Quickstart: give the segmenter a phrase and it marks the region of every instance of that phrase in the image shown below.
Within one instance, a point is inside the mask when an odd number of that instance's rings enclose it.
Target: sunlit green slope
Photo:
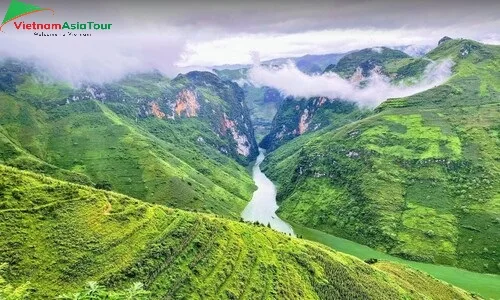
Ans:
[[[434,60],[451,58],[454,62],[453,75],[445,84],[407,98],[388,100],[377,109],[376,114],[337,129],[330,128],[303,136],[279,148],[271,154],[264,167],[266,173],[278,184],[281,207],[279,213],[283,218],[353,240],[407,259],[452,265],[480,272],[500,273],[500,47],[481,44],[470,40],[448,40],[426,56]]]
[[[73,89],[61,83],[44,82],[33,69],[24,73],[16,67],[16,62],[8,61],[4,65],[9,70],[15,84],[3,87],[0,95],[0,162],[20,168],[42,173],[62,179],[116,191],[152,202],[180,208],[211,212],[237,218],[250,197],[254,187],[245,165],[254,157],[257,150],[249,117],[243,102],[243,92],[234,84],[222,81],[212,73],[194,72],[170,80],[156,73],[130,76],[117,83],[89,86],[79,89]]]
[[[142,282],[153,299],[177,298],[196,299],[394,299],[472,299],[469,294],[424,274],[393,263],[367,264],[353,257],[333,251],[314,243],[290,237],[267,228],[218,218],[212,215],[185,212],[143,202],[119,194],[54,180],[44,176],[0,165],[0,262],[6,264],[0,278],[0,294],[24,290],[27,281],[31,299],[48,298],[80,290],[87,281],[96,281],[112,290],[123,290],[135,282]]]

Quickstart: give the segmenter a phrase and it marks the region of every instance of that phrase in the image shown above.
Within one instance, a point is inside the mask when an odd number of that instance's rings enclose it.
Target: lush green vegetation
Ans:
[[[204,211],[237,218],[250,198],[254,185],[244,165],[254,156],[257,149],[247,110],[243,102],[243,91],[232,83],[222,81],[211,73],[193,72],[170,80],[157,73],[132,75],[119,82],[75,90],[63,84],[41,81],[33,70],[18,78],[22,64],[6,61],[3,66],[13,80],[5,82],[11,84],[0,92],[0,162],[9,165],[69,181],[113,190],[152,202],[192,210]],[[247,158],[238,152],[240,147],[249,149]],[[235,133],[238,139],[246,139],[248,143],[239,145],[234,137]]]
[[[144,285],[141,283],[136,283],[132,284],[129,288],[123,291],[111,291],[107,290],[104,286],[99,285],[97,282],[92,281],[88,282],[86,288],[81,291],[73,293],[68,293],[61,295],[56,298],[60,299],[75,300],[75,299],[80,300],[107,299],[112,299],[141,300],[150,299],[150,293],[144,290]]]
[[[273,150],[295,138],[303,134],[327,127],[332,130],[367,117],[373,112],[365,108],[361,109],[354,103],[338,99],[329,99],[322,97],[314,97],[310,99],[287,97],[280,105],[267,135],[262,139],[260,146],[269,150]],[[383,47],[365,49],[347,54],[335,65],[329,66],[324,72],[334,72],[348,79],[362,87],[373,72],[381,73],[391,78],[394,83],[412,83],[421,77],[430,61],[428,58],[412,58],[400,51]]]
[[[370,265],[356,258],[330,250],[318,244],[281,234],[265,227],[218,218],[213,215],[185,212],[143,202],[118,194],[56,180],[40,175],[0,165],[0,190],[2,206],[0,212],[0,259],[5,265],[0,282],[0,292],[8,296],[27,293],[29,298],[48,298],[64,294],[63,298],[92,299],[134,293],[154,298],[227,299],[285,298],[290,299],[341,299],[364,298],[387,299],[469,299],[472,295],[422,273],[397,264],[385,262]],[[82,287],[89,281],[94,282],[81,292]],[[144,295],[142,287],[150,293]],[[20,299],[13,296],[7,299]]]
[[[304,135],[274,151],[264,163],[263,169],[278,185],[280,206],[279,215],[285,219],[359,242],[382,251],[411,260],[451,265],[479,272],[500,273],[500,142],[499,133],[500,103],[500,47],[485,45],[467,40],[451,40],[443,43],[426,56],[434,60],[451,58],[455,61],[454,74],[445,84],[409,97],[386,101],[376,110],[376,114],[341,127],[332,127]],[[411,58],[401,63],[392,62],[392,68],[398,70],[415,63]]]
[[[256,156],[257,146],[244,97],[259,99],[250,103],[252,118],[265,130],[271,116],[262,110],[281,101],[273,89],[243,89],[208,72],[192,72],[169,80],[157,72],[131,75],[117,82],[75,89],[63,83],[49,81],[28,64],[6,59],[0,65],[0,216],[0,299],[47,298],[79,299],[168,298],[211,299],[260,298],[311,299],[373,298],[378,299],[471,299],[473,295],[403,265],[376,259],[402,262],[486,297],[496,297],[498,276],[457,271],[453,268],[400,260],[383,253],[388,253],[411,260],[456,266],[480,272],[500,273],[500,126],[500,48],[465,40],[448,40],[421,60],[386,48],[352,53],[333,68],[348,78],[360,67],[363,76],[376,67],[399,82],[420,76],[430,60],[452,58],[456,63],[453,76],[446,84],[410,97],[386,101],[374,112],[362,111],[352,104],[320,98],[299,101],[289,98],[281,105],[270,135],[262,144],[274,150],[264,169],[279,186],[280,214],[287,220],[361,242],[382,252],[336,240],[326,234],[305,229],[297,233],[367,260],[365,262],[314,243],[277,233],[264,226],[221,219],[218,215],[237,219],[255,187],[245,167]]]
[[[394,69],[394,63],[406,60],[406,64],[411,61],[411,57],[403,52],[401,51],[383,47],[378,48],[369,48],[353,52],[346,55],[335,65],[331,65],[326,68],[324,72],[334,72],[345,77],[349,77],[360,68],[362,76],[368,77],[373,69],[377,66],[383,67],[381,71],[387,72]]]
[[[357,243],[352,241],[334,236],[321,231],[301,226],[296,224],[292,224],[296,234],[304,238],[321,243],[330,247],[335,250],[355,256],[365,261],[374,260],[395,262],[406,265],[426,273],[436,278],[452,284],[456,286],[479,295],[487,299],[496,299],[500,293],[500,275],[477,273],[449,266],[425,263],[406,260],[388,254]]]

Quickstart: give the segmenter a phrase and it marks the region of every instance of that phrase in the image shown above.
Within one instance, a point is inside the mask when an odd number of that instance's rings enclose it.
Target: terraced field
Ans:
[[[12,287],[22,286],[29,281],[28,290],[32,298],[51,297],[80,290],[87,281],[96,281],[112,290],[124,290],[133,282],[142,282],[153,299],[187,298],[192,299],[352,299],[356,298],[397,299],[401,298],[412,299],[438,298],[443,299],[469,299],[471,295],[420,272],[392,263],[367,264],[351,256],[332,251],[318,244],[290,237],[265,227],[221,219],[211,215],[185,212],[143,202],[122,195],[64,182],[31,173],[0,165],[0,262],[5,265],[0,282],[0,294],[12,289],[5,288],[7,283]]]

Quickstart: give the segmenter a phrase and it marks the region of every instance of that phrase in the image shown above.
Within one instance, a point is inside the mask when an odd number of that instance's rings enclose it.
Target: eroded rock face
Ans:
[[[258,147],[256,143],[248,109],[244,101],[245,95],[244,91],[236,83],[222,80],[213,73],[207,72],[194,71],[174,78],[172,84],[175,86],[184,86],[174,94],[174,99],[171,103],[169,114],[177,119],[182,118],[196,118],[210,125],[205,129],[210,130],[220,138],[220,142],[213,145],[220,151],[235,158],[242,163],[247,163],[257,156],[258,152]]]
[[[310,123],[309,114],[309,110],[306,108],[300,118],[300,120],[298,126],[298,134],[301,135],[306,132],[308,128]]]
[[[288,97],[283,103],[273,121],[273,126],[271,132],[264,138],[260,144],[261,147],[271,151],[283,144],[303,134],[320,129],[329,125],[332,121],[331,117],[338,123],[337,117],[344,120],[345,116],[357,110],[355,104],[344,101],[322,97],[305,98],[299,99]],[[363,76],[360,69],[359,75]]]
[[[142,119],[153,118],[161,119],[168,123],[164,125],[175,130],[176,126],[184,126],[185,122],[193,122],[193,118],[198,119],[193,123],[193,128],[206,134],[202,142],[196,139],[192,142],[205,144],[212,147],[244,164],[250,163],[258,154],[258,147],[256,143],[248,109],[244,101],[245,95],[243,90],[236,84],[230,81],[224,81],[212,73],[195,71],[185,74],[181,74],[172,80],[168,80],[160,74],[141,74],[128,76],[124,81],[111,84],[97,84],[87,85],[77,90],[62,101],[61,105],[79,101],[88,101],[97,100],[104,103],[109,103],[111,108],[115,113],[123,114],[139,123]],[[155,128],[150,129],[155,132]]]
[[[163,112],[161,110],[157,102],[153,101],[149,102],[149,103],[151,111],[151,114],[160,119],[161,119],[165,118],[166,114]]]
[[[187,117],[196,117],[198,114],[198,110],[200,109],[200,105],[197,99],[196,94],[192,91],[187,89],[183,89],[178,95],[175,104],[174,109],[175,115],[179,116],[183,115]]]
[[[237,123],[234,121],[229,119],[225,113],[224,113],[223,117],[222,128],[223,134],[224,134],[229,130],[234,140],[237,144],[237,153],[246,157],[250,155],[251,151],[250,147],[251,145],[249,142],[248,137],[244,134],[240,133],[237,128]]]
[[[363,69],[361,67],[357,67],[356,70],[353,75],[349,79],[351,83],[355,83],[357,84],[364,80],[366,78],[363,75]]]

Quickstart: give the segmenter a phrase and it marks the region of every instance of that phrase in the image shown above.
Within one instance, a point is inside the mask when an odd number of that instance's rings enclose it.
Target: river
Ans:
[[[272,181],[261,171],[260,166],[265,158],[265,149],[259,149],[259,155],[257,158],[252,170],[252,176],[257,189],[253,194],[251,201],[248,204],[243,211],[241,216],[244,220],[253,222],[257,221],[262,224],[267,225],[269,224],[274,230],[295,236],[293,229],[289,224],[279,218],[275,213],[278,208],[276,200],[276,195],[277,193],[276,188]]]

